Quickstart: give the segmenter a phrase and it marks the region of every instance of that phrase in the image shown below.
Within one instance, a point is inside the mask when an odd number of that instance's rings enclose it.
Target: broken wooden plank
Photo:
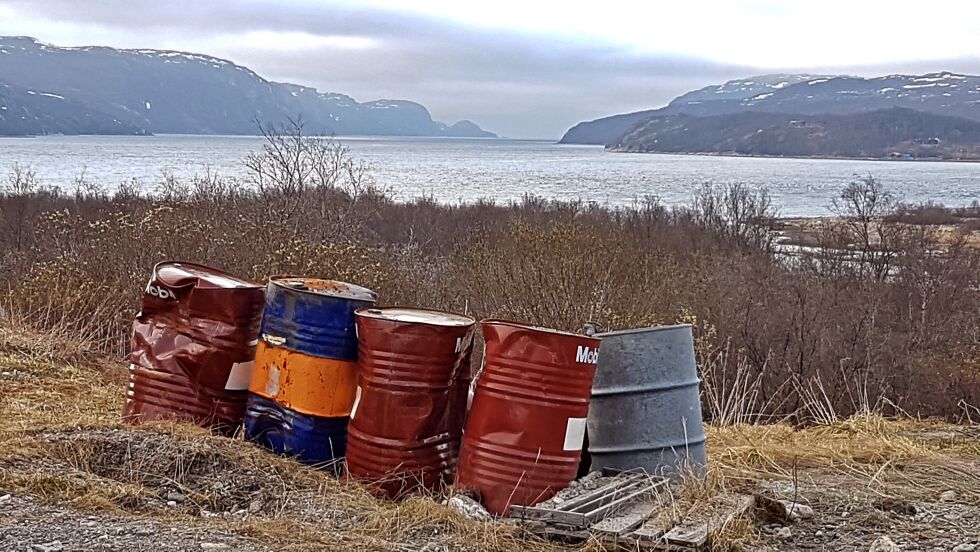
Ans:
[[[656,491],[660,487],[667,484],[667,479],[655,478],[642,474],[625,474],[622,478],[585,493],[562,503],[551,506],[512,506],[511,516],[525,520],[532,520],[565,524],[585,528],[600,520],[615,509]]]
[[[725,497],[723,501],[724,507],[720,510],[716,510],[706,515],[695,516],[685,520],[673,527],[662,536],[663,540],[670,544],[689,548],[702,549],[706,544],[710,532],[731,523],[737,518],[746,514],[754,502],[753,496],[738,495],[734,497]]]
[[[512,517],[521,517],[525,519],[551,519],[554,512],[575,511],[579,506],[599,500],[607,494],[612,493],[625,486],[630,485],[640,480],[642,476],[637,475],[610,482],[596,489],[586,491],[581,495],[553,506],[544,506],[540,504],[533,506],[512,506]]]
[[[645,501],[632,504],[623,511],[614,515],[608,516],[591,527],[590,531],[598,537],[603,538],[613,537],[617,538],[625,536],[640,527],[643,523],[660,505],[654,501]]]
[[[627,505],[630,501],[634,501],[638,499],[644,498],[651,494],[655,493],[662,487],[667,485],[667,479],[661,481],[653,482],[649,485],[634,491],[630,494],[608,503],[593,511],[586,514],[586,517],[592,521],[597,521],[603,518],[609,513],[620,507]]]
[[[688,547],[698,548],[702,546],[707,542],[709,525],[706,521],[688,524],[680,524],[675,526],[665,533],[662,538],[668,543]]]

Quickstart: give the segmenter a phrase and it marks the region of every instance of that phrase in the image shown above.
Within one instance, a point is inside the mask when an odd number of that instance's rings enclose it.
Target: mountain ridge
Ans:
[[[653,117],[675,115],[708,116],[754,111],[761,112],[806,115],[838,115],[862,113],[895,107],[911,109],[928,113],[980,121],[980,77],[944,71],[919,75],[894,74],[877,77],[859,77],[843,75],[777,74],[736,79],[685,93],[660,108],[615,115],[579,123],[570,128],[561,138],[560,143],[596,144],[611,144],[632,128]]]
[[[51,134],[141,134],[164,133],[199,134],[257,134],[258,125],[275,125],[301,118],[308,132],[331,135],[380,135],[496,137],[468,120],[449,124],[433,120],[425,106],[409,100],[382,99],[360,102],[345,94],[321,91],[308,86],[270,81],[247,67],[215,56],[172,50],[142,49],[121,49],[104,46],[58,47],[31,37],[0,37],[0,84],[7,92],[0,105],[0,135]],[[64,102],[60,105],[35,101],[26,101],[22,92]]]
[[[962,160],[980,160],[980,122],[958,117],[939,115],[898,107],[888,109],[841,115],[815,115],[760,112],[744,112],[702,116],[684,114],[655,116],[635,126],[607,148],[614,151],[645,153],[691,153],[731,155],[803,157],[884,158],[916,158]]]

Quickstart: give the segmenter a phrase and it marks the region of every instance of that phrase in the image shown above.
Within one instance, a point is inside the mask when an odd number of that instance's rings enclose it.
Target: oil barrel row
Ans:
[[[420,308],[375,308],[376,294],[366,288],[338,281],[293,277],[272,277],[265,289],[214,269],[186,263],[169,262],[157,264],[143,298],[143,309],[134,324],[131,376],[124,417],[132,422],[176,417],[229,431],[244,425],[245,437],[275,452],[337,471],[345,460],[347,476],[369,483],[378,493],[394,498],[421,490],[437,491],[449,484],[477,491],[488,511],[505,515],[513,505],[534,505],[568,486],[579,472],[588,427],[592,468],[637,469],[663,473],[685,464],[704,464],[704,439],[690,326],[601,334],[593,337],[501,320],[486,320],[481,323],[485,352],[476,384],[471,383],[470,362],[476,323],[471,317]]]

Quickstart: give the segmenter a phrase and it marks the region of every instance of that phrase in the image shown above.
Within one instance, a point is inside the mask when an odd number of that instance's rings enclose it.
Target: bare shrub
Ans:
[[[695,191],[691,214],[699,224],[731,239],[736,243],[762,247],[771,247],[773,237],[772,228],[775,220],[776,212],[766,189],[752,190],[742,183],[734,183],[724,186],[718,186],[709,182],[703,184]]]

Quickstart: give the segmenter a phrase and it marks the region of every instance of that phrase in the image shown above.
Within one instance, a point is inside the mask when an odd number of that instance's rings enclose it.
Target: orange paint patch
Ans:
[[[357,384],[357,362],[315,357],[274,346],[261,341],[257,345],[254,371],[249,389],[252,392],[270,399],[287,408],[303,414],[327,417],[349,416],[354,403]]]

